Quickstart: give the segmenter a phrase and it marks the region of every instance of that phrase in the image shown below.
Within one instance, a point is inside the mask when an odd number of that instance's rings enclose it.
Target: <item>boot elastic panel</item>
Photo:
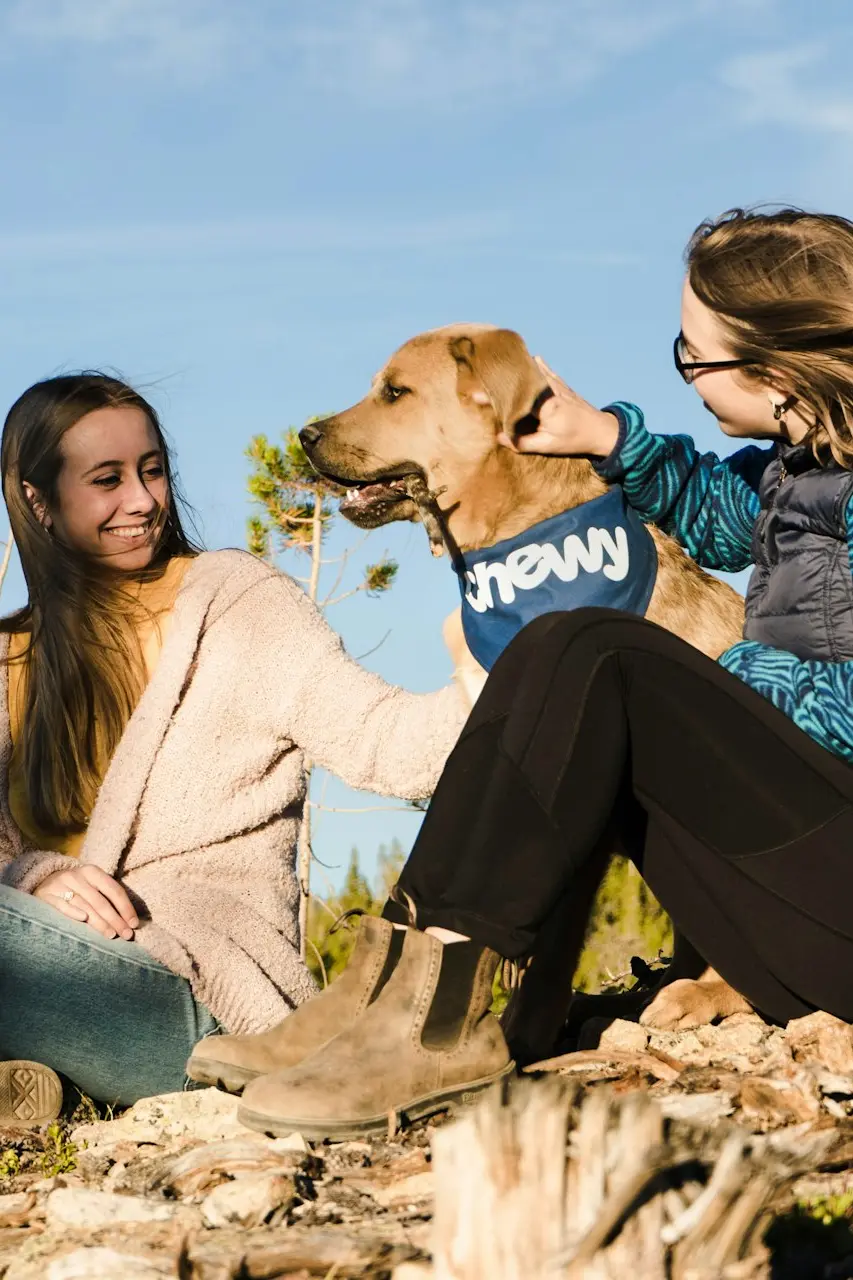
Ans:
[[[441,967],[434,995],[421,1034],[423,1048],[439,1050],[452,1048],[459,1040],[471,1012],[472,997],[478,984],[488,983],[490,989],[497,957],[481,945],[472,941],[447,943],[442,947]],[[491,1000],[485,999],[484,1013]],[[479,968],[484,971],[478,975]]]

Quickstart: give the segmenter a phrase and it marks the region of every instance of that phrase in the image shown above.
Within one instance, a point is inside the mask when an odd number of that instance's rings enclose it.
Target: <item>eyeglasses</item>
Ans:
[[[686,383],[693,383],[697,372],[704,370],[756,367],[762,362],[746,359],[739,359],[720,361],[689,361],[684,359],[687,347],[683,333],[679,333],[673,345],[674,362],[679,373]],[[798,340],[789,344],[779,345],[776,349],[783,352],[827,351],[836,348],[853,348],[853,330],[844,330],[830,334],[820,334]]]
[[[687,353],[686,343],[683,333],[679,333],[674,342],[673,351],[675,365],[679,373],[686,383],[693,383],[697,372],[704,370],[754,367],[757,362],[745,359],[738,359],[719,361],[686,361],[683,356]]]

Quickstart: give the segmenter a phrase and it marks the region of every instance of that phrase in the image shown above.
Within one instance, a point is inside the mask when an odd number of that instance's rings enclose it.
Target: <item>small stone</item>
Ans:
[[[637,1023],[619,1019],[612,1022],[602,1033],[600,1037],[598,1047],[602,1049],[630,1052],[641,1052],[645,1050],[649,1042],[650,1035],[648,1031]]]
[[[175,1218],[179,1208],[176,1204],[84,1188],[61,1188],[50,1193],[45,1204],[46,1225],[96,1229],[119,1223],[161,1222]]]
[[[826,1070],[818,1064],[811,1064],[808,1069],[809,1073],[824,1096],[845,1099],[853,1098],[853,1077],[838,1075]]]
[[[756,1015],[738,1014],[715,1025],[708,1025],[697,1029],[696,1033],[701,1042],[712,1049],[716,1057],[731,1053],[747,1054],[762,1045],[767,1036],[768,1028],[762,1019]]]
[[[704,1125],[710,1125],[734,1112],[734,1105],[731,1094],[722,1090],[705,1093],[685,1094],[674,1093],[657,1096],[661,1111],[667,1118]]]
[[[829,1071],[841,1075],[853,1075],[853,1028],[848,1024],[824,1012],[819,1012],[788,1022],[785,1033],[796,1061],[817,1062]]]
[[[76,1174],[59,1174],[46,1178],[39,1179],[29,1185],[28,1189],[40,1195],[45,1195],[59,1188],[80,1187],[84,1186],[84,1180]]]
[[[30,1190],[26,1192],[0,1195],[0,1229],[14,1228],[27,1225],[38,1215],[36,1194]]]
[[[272,1150],[283,1152],[292,1152],[307,1153],[309,1149],[308,1144],[300,1132],[294,1132],[284,1137],[272,1140],[269,1144]]]
[[[791,1064],[793,1060],[791,1047],[786,1037],[784,1029],[780,1027],[770,1027],[762,1048],[762,1065],[765,1073],[775,1072],[781,1068]]]
[[[711,1060],[711,1054],[708,1047],[702,1043],[695,1031],[689,1030],[682,1032],[658,1032],[651,1028],[649,1044],[651,1048],[662,1052],[674,1058],[682,1064],[690,1066],[707,1066]]]
[[[347,1179],[353,1186],[369,1195],[381,1206],[391,1208],[400,1208],[430,1199],[434,1196],[435,1186],[433,1170],[425,1170],[399,1179],[395,1182],[384,1185],[368,1179]]]
[[[283,1176],[292,1175],[305,1163],[302,1153],[288,1149],[273,1149],[271,1144],[260,1144],[248,1141],[224,1141],[198,1146],[182,1155],[164,1170],[161,1181],[163,1186],[181,1197],[202,1197],[219,1184],[232,1179],[274,1174]]]
[[[145,1098],[138,1102],[117,1119],[81,1125],[72,1132],[71,1139],[80,1148],[111,1150],[118,1145],[127,1143],[166,1146],[182,1139],[192,1139],[203,1142],[236,1138],[251,1139],[252,1135],[235,1119],[240,1098],[212,1088],[207,1088]]]
[[[90,1247],[77,1249],[53,1260],[46,1270],[46,1280],[122,1280],[172,1280],[176,1274],[174,1258],[159,1259],[118,1252],[108,1247]]]
[[[295,1198],[295,1189],[293,1179],[281,1174],[263,1173],[238,1178],[221,1184],[208,1194],[201,1204],[201,1216],[206,1225],[215,1228],[230,1226],[238,1226],[246,1228],[259,1227],[277,1210],[292,1203]]]
[[[744,1080],[740,1093],[740,1106],[745,1117],[768,1128],[786,1124],[799,1123],[815,1119],[820,1111],[820,1105],[816,1097],[788,1081],[757,1077],[749,1077]]]

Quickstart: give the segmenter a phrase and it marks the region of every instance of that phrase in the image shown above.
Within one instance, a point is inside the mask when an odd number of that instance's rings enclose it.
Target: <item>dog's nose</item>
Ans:
[[[302,428],[299,434],[299,438],[304,448],[308,448],[317,444],[322,437],[323,433],[320,427],[314,424],[310,424]]]

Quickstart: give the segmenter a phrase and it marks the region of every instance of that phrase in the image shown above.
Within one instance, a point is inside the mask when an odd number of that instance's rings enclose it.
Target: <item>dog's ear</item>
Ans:
[[[534,428],[539,406],[550,393],[547,382],[519,335],[512,330],[496,329],[471,336],[459,336],[450,340],[449,348],[457,367],[457,393],[461,399],[483,406],[492,406],[499,429],[512,436]]]

